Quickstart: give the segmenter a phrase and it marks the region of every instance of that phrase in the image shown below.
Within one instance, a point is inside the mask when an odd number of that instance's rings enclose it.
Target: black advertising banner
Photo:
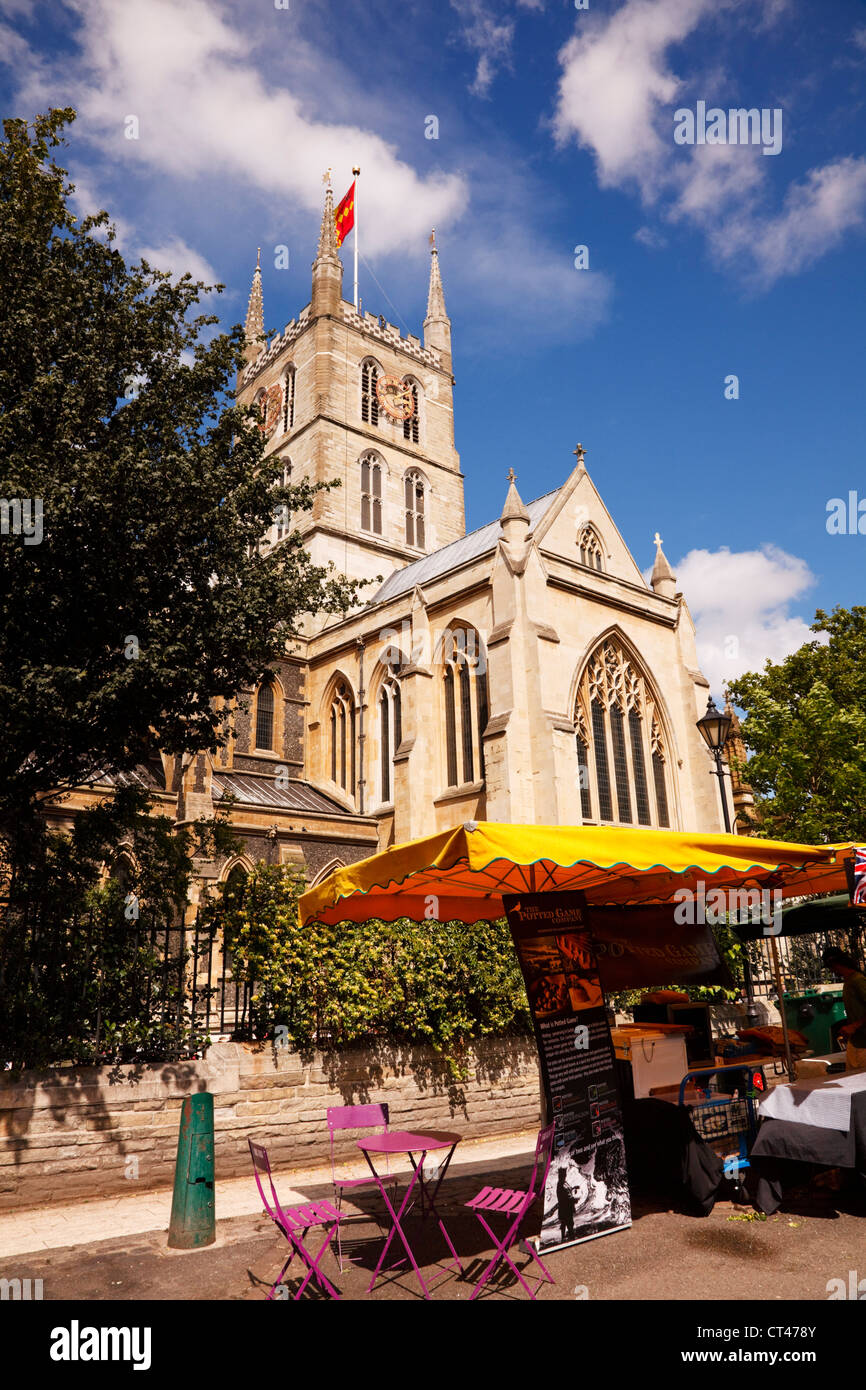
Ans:
[[[702,922],[687,926],[676,922],[674,905],[658,905],[618,907],[588,907],[586,918],[592,934],[602,986],[606,994],[627,989],[649,988],[672,985],[716,985],[732,989],[735,983],[721,956],[710,926]]]
[[[550,893],[504,896],[503,901],[525,982],[534,1024],[549,1116],[555,1124],[554,1150],[545,1192],[540,1241],[540,1252],[579,1243],[632,1225],[621,1115],[617,1091],[614,1051],[582,893]]]

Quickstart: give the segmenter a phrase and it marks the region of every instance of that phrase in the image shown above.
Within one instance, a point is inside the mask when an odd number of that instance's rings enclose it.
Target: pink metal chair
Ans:
[[[377,1104],[372,1104],[335,1107],[328,1107],[327,1120],[329,1135],[331,1171],[336,1207],[341,1212],[344,1192],[365,1189],[378,1193],[376,1181],[371,1175],[349,1178],[338,1172],[335,1157],[335,1136],[342,1131],[355,1130],[361,1138],[366,1133],[388,1133],[389,1109],[387,1103]],[[343,1257],[340,1227],[337,1231],[337,1255],[339,1267],[343,1271]],[[396,1188],[396,1179],[388,1175],[384,1180],[384,1186]],[[367,1220],[363,1212],[360,1217],[343,1219]]]
[[[315,1277],[321,1289],[332,1298],[339,1299],[340,1295],[321,1270],[320,1263],[335,1233],[339,1232],[340,1214],[329,1201],[320,1201],[283,1208],[280,1203],[274,1185],[267,1150],[262,1146],[248,1140],[254,1167],[254,1174],[264,1210],[285,1237],[290,1247],[290,1254],[266,1298],[273,1301],[275,1290],[282,1285],[283,1278],[296,1253],[307,1268],[307,1272],[294,1296],[296,1301],[300,1298],[311,1278]],[[305,1242],[308,1231],[315,1227],[324,1227],[325,1237],[315,1257],[306,1249]],[[261,1178],[266,1176],[270,1188],[271,1202],[267,1198]]]
[[[537,1141],[532,1176],[527,1190],[513,1190],[486,1186],[465,1206],[473,1211],[495,1246],[495,1253],[470,1296],[470,1301],[476,1298],[500,1261],[505,1261],[533,1301],[536,1296],[508,1254],[509,1249],[516,1241],[521,1222],[536,1199],[541,1198],[543,1220],[544,1194],[552,1157],[555,1127],[551,1125],[540,1130]],[[530,1241],[521,1241],[521,1246],[539,1266],[546,1281],[555,1282]],[[509,1221],[501,1240],[488,1223],[486,1216],[505,1216]]]

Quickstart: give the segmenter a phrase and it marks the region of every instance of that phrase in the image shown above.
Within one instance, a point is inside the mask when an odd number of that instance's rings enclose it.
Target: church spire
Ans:
[[[337,259],[336,229],[332,188],[329,181],[326,188],[325,200],[319,240],[317,258]]]
[[[427,313],[424,323],[424,347],[437,349],[442,356],[444,366],[451,370],[451,323],[446,310],[438,251],[435,239],[435,228],[430,237],[431,253],[431,261]]]
[[[514,520],[529,523],[530,515],[523,502],[516,487],[516,476],[513,469],[509,469],[508,478],[509,486],[500,520],[504,527],[504,523]]]
[[[343,265],[338,253],[332,188],[330,182],[331,171],[329,169],[323,177],[326,184],[325,200],[316,259],[312,266],[313,273],[311,310],[313,317],[337,313],[342,297],[342,285]]]
[[[247,362],[254,361],[262,349],[263,344],[261,340],[264,333],[263,298],[259,247],[257,255],[257,263],[253,276],[245,323],[245,332],[246,344],[244,355]]]
[[[427,313],[427,320],[434,321],[448,320],[440,269],[438,251],[435,241],[435,227],[430,236],[431,254],[431,261]]]
[[[528,540],[531,523],[531,517],[518,492],[516,485],[516,479],[513,469],[509,469],[508,476],[509,486],[500,520],[503,547],[512,571],[516,575],[522,574],[526,566],[529,552]]]
[[[676,578],[662,549],[662,539],[657,531],[654,538],[657,549],[655,561],[651,579],[651,586],[654,591],[664,597],[674,598],[676,589]]]

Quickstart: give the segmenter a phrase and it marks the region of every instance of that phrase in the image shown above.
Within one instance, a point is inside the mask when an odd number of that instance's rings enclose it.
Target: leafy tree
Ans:
[[[68,206],[73,187],[51,155],[76,113],[66,108],[26,121],[7,119],[0,148],[0,497],[42,503],[42,536],[38,544],[12,533],[0,536],[0,831],[8,832],[42,799],[104,770],[131,770],[155,745],[171,753],[215,748],[225,734],[218,705],[260,678],[305,613],[343,611],[356,594],[354,584],[313,564],[296,531],[270,556],[257,545],[281,503],[294,513],[310,508],[319,485],[280,486],[280,463],[266,462],[256,409],[233,407],[230,394],[242,360],[243,330],[213,335],[216,315],[195,312],[207,287],[184,274],[177,282],[145,261],[127,267],[105,212],[78,221]]]
[[[866,606],[856,606],[848,610],[837,606],[830,614],[818,609],[812,631],[825,635],[825,640],[814,639],[780,663],[767,662],[762,673],[748,673],[731,685],[732,699],[747,712],[741,732],[752,755],[743,770],[756,793],[762,833],[808,844],[866,839]]]
[[[138,786],[120,785],[111,799],[78,813],[68,834],[49,831],[43,822],[33,820],[19,844],[20,857],[0,897],[0,1063],[16,1068],[110,1060],[162,1060],[203,1043],[186,1011],[187,988],[183,988],[187,960],[176,925],[186,904],[195,856],[221,857],[239,848],[224,815],[177,830],[171,818],[153,814],[147,794]]]

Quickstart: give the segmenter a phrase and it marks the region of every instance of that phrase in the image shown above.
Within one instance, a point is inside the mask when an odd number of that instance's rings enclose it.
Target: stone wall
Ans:
[[[377,1051],[305,1057],[268,1046],[227,1043],[212,1046],[203,1060],[120,1068],[96,1067],[25,1073],[16,1081],[0,1072],[0,1210],[172,1185],[181,1105],[187,1095],[207,1089],[215,1095],[216,1181],[250,1172],[248,1136],[268,1145],[278,1170],[317,1166],[329,1161],[325,1113],[328,1106],[383,1101],[389,1104],[392,1127],[442,1126],[456,1129],[467,1138],[492,1136],[534,1127],[539,1122],[539,1076],[534,1045],[529,1039],[482,1041],[470,1062],[468,1081],[455,1084],[443,1062],[431,1049],[383,1047]],[[350,1135],[343,1145],[344,1153],[357,1155]]]

